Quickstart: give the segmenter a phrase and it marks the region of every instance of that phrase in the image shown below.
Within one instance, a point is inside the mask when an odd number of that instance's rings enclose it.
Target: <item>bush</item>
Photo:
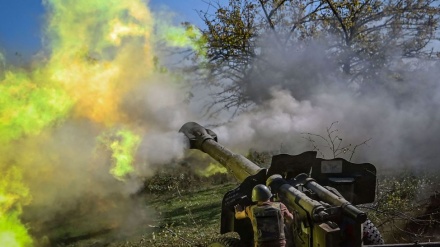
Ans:
[[[156,194],[165,192],[170,191],[178,191],[178,192],[195,189],[198,189],[205,186],[222,184],[235,181],[235,180],[230,174],[222,173],[216,173],[208,177],[199,175],[191,169],[186,166],[171,166],[160,169],[151,178],[147,178],[144,183],[146,192]]]
[[[433,241],[433,238],[415,230],[420,228],[408,227],[415,223],[417,226],[438,224],[438,220],[433,217],[425,217],[424,221],[419,218],[422,215],[427,216],[427,214],[434,216],[433,214],[437,214],[437,219],[440,212],[427,212],[431,199],[431,195],[435,194],[435,189],[439,188],[438,179],[433,175],[416,175],[409,172],[405,172],[395,175],[381,176],[378,180],[378,187],[375,204],[363,207],[369,211],[369,217],[379,229],[385,239],[385,243],[396,243],[420,241]]]

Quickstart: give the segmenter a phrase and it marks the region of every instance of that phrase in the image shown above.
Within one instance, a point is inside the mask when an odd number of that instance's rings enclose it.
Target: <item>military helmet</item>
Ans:
[[[255,186],[252,191],[252,201],[255,202],[259,202],[257,201],[263,202],[269,200],[272,196],[272,194],[268,187],[262,184],[259,184]]]

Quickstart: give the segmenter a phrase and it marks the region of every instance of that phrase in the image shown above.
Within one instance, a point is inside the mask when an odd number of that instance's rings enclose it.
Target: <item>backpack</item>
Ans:
[[[268,205],[255,205],[251,207],[253,218],[251,219],[254,230],[254,242],[261,242],[285,239],[284,228],[284,218],[281,211],[281,203],[272,203]]]

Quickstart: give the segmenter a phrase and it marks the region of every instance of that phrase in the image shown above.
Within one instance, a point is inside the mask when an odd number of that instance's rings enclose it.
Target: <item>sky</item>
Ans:
[[[44,22],[45,9],[41,0],[0,0],[0,52],[4,54],[9,63],[19,63],[27,60],[41,49],[41,32]],[[169,10],[175,14],[175,21],[179,22],[188,21],[199,26],[203,24],[197,14],[197,11],[207,9],[207,4],[202,0],[187,0],[183,1],[177,0],[150,0],[148,4],[152,10],[156,12],[160,10]]]

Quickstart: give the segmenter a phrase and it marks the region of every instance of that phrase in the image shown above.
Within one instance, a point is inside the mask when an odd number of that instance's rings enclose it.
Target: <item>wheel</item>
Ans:
[[[370,220],[368,220],[363,223],[363,244],[366,245],[379,245],[384,244],[384,241],[379,231]]]
[[[225,238],[217,238],[212,240],[207,246],[208,247],[241,247],[240,240],[235,238],[227,237],[223,237]]]

